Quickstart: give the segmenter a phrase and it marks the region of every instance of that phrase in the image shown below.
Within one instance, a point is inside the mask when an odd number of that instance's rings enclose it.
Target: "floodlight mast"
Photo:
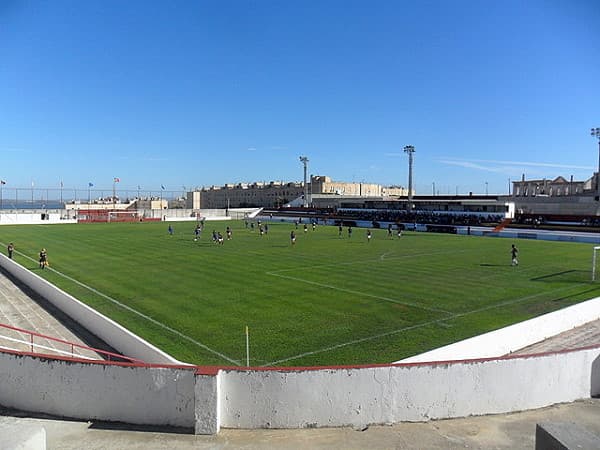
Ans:
[[[309,161],[307,157],[305,156],[300,156],[299,159],[303,164],[304,170],[304,175],[303,194],[304,198],[303,199],[303,206],[306,207],[309,205],[307,191],[307,165]]]
[[[408,210],[413,210],[412,199],[412,177],[413,159],[413,155],[415,151],[414,146],[409,145],[404,147],[404,152],[408,154],[409,158],[409,168],[408,191]]]
[[[595,137],[598,139],[599,151],[599,159],[598,170],[597,174],[596,181],[597,188],[596,199],[600,201],[600,128],[596,127],[598,128],[591,128],[591,136]]]

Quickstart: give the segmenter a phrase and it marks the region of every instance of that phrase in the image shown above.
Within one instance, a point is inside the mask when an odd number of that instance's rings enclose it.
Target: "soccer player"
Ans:
[[[367,231],[367,239],[369,243],[370,243],[372,236],[371,230],[369,228]]]
[[[512,243],[511,252],[511,256],[512,260],[511,265],[513,266],[517,266],[518,264],[518,258],[517,260],[518,252],[519,252],[517,247],[513,244]]]
[[[194,241],[197,241],[199,239],[201,231],[201,228],[199,224],[195,227],[194,233],[195,235]]]
[[[392,224],[390,224],[392,223],[388,224],[388,229],[387,227],[388,232],[388,236],[389,238],[393,238],[392,233]]]
[[[221,232],[218,232],[217,235],[217,242],[222,245],[224,244],[224,240],[222,235]]]
[[[338,228],[338,236],[341,237],[342,235],[343,228],[341,224],[340,224]]]
[[[303,229],[305,234],[306,233],[307,233],[308,230],[307,225],[308,224],[304,224]]]
[[[231,240],[232,236],[232,231],[230,227],[228,225],[226,229],[227,240]]]
[[[8,256],[11,260],[13,258],[14,246],[13,242],[9,243],[7,247]]]
[[[168,227],[168,231],[169,235],[173,235],[174,231],[173,227],[170,224]]]
[[[39,254],[39,264],[41,269],[43,269],[48,266],[47,253],[45,248],[42,248]]]
[[[351,238],[352,234],[352,228],[350,225],[348,228],[348,238]]]
[[[295,231],[293,229],[290,234],[291,244],[294,245],[295,245],[296,239]]]
[[[402,229],[400,225],[398,225],[397,234],[398,238],[401,238],[402,236]]]

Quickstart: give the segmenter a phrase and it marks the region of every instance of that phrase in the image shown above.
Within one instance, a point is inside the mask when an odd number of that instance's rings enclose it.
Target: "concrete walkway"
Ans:
[[[600,320],[596,320],[576,328],[569,330],[540,342],[531,345],[513,353],[522,355],[526,354],[541,353],[578,348],[600,344]]]
[[[287,430],[222,430],[217,436],[198,436],[185,431],[144,428],[133,429],[112,424],[56,420],[44,418],[31,418],[23,414],[0,410],[0,430],[4,426],[14,426],[26,429],[44,428],[46,436],[47,449],[141,449],[145,450],[164,449],[324,449],[495,449],[535,449],[535,431],[537,422],[566,422],[573,423],[600,437],[600,399],[590,399],[526,412],[417,423],[403,423],[390,426],[372,426],[362,431],[346,428]]]
[[[107,345],[81,327],[75,324],[48,302],[25,287],[16,283],[5,273],[0,270],[0,324],[18,328],[87,347],[92,347],[107,351],[113,351]],[[13,350],[67,356],[81,356],[96,359],[103,359],[98,353],[76,347],[54,340],[46,339],[28,334],[5,328],[0,328],[0,347]]]

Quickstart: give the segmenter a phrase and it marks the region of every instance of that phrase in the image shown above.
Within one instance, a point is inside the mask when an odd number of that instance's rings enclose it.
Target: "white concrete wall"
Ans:
[[[50,224],[77,223],[77,219],[65,219],[62,217],[67,217],[67,212],[59,209],[59,212],[51,212],[45,213],[48,215],[48,219],[44,220],[41,219],[41,212],[20,212],[12,213],[4,212],[0,213],[0,225],[31,224],[41,224],[45,225]]]
[[[393,423],[403,421],[420,421],[525,410],[590,397],[592,385],[598,386],[600,379],[600,347],[592,349],[543,356],[437,364],[403,365],[366,368],[338,368],[311,370],[260,370],[247,372],[227,370],[221,371],[221,426],[228,428],[291,428],[349,426]],[[595,363],[595,373],[592,381],[592,367]]]
[[[600,345],[593,348],[536,356],[510,357],[505,359],[394,365],[354,368],[247,370],[222,369],[214,374],[184,367],[154,367],[84,362],[72,359],[55,359],[12,352],[0,352],[0,404],[22,410],[88,420],[122,421],[127,423],[187,427],[199,434],[217,433],[220,427],[235,428],[300,428],[365,425],[428,420],[518,411],[586,398],[600,394]]]
[[[0,266],[7,270],[13,276],[32,289],[70,317],[123,354],[149,363],[166,364],[184,364],[169,355],[131,332],[114,321],[101,314],[24,267],[0,253]]]
[[[398,361],[399,363],[458,360],[497,357],[505,355],[584,324],[600,318],[600,297],[550,313],[500,329],[467,339],[424,353]]]
[[[204,371],[200,370],[196,373],[195,394],[195,434],[215,434],[219,432],[220,428],[220,378],[217,371]]]
[[[195,427],[195,402],[194,398],[195,368],[140,367],[111,364],[97,364],[7,353],[0,353],[0,405],[22,410],[88,420],[122,421],[127,423]]]

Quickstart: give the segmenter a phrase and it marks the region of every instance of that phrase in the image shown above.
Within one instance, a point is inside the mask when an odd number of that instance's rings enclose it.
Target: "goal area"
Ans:
[[[110,210],[78,210],[78,222],[136,222],[140,220],[140,216],[137,210],[120,211]]]

